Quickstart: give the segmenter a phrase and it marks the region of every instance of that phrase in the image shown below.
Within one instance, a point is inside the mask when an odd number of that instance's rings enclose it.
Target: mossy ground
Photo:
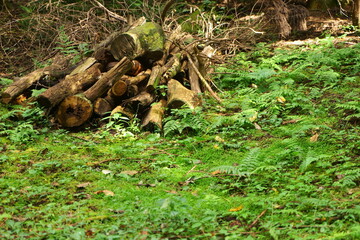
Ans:
[[[179,111],[165,123],[165,137],[158,133],[142,133],[137,135],[117,136],[106,128],[95,131],[72,132],[45,128],[48,124],[36,110],[19,109],[20,114],[9,105],[1,105],[1,120],[0,237],[6,239],[356,239],[360,236],[359,219],[360,212],[359,205],[359,102],[359,45],[348,47],[334,46],[331,39],[324,44],[284,50],[272,49],[264,45],[254,52],[240,55],[233,61],[235,68],[227,65],[222,68],[233,73],[220,76],[217,80],[223,89],[233,88],[223,93],[224,103],[220,106],[208,100],[201,113],[189,114],[186,109]]]

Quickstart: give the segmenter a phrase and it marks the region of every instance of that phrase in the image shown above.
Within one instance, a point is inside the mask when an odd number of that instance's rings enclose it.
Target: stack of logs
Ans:
[[[63,70],[56,64],[32,72],[11,84],[2,94],[2,103],[12,103],[28,89],[47,78],[56,78],[58,81],[36,98],[37,102],[54,113],[57,121],[64,127],[76,127],[85,123],[93,116],[104,116],[108,114],[120,113],[131,119],[136,116],[142,119],[142,127],[150,129],[161,128],[165,109],[177,108],[185,104],[191,109],[201,104],[200,93],[205,90],[209,91],[211,95],[220,101],[204,78],[206,71],[205,67],[207,59],[206,55],[211,55],[212,49],[208,47],[202,48],[192,43],[186,47],[180,43],[176,42],[176,34],[170,35],[167,40],[161,27],[154,23],[143,23],[124,32],[112,34],[95,49],[93,56],[67,71]]]

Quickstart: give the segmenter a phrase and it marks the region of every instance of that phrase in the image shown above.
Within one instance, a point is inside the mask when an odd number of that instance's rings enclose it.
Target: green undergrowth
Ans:
[[[176,109],[166,119],[162,133],[137,133],[136,121],[127,128],[112,120],[100,130],[73,132],[54,129],[38,107],[25,107],[1,105],[0,130],[1,135],[0,180],[0,238],[6,239],[360,239],[359,143],[360,44],[339,43],[329,38],[302,47],[278,48],[260,43],[253,52],[238,54],[230,64],[216,67],[218,74],[215,81],[222,90],[222,105],[207,99],[200,110]]]

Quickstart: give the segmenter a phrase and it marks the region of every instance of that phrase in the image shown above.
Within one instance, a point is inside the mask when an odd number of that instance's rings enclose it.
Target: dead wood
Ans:
[[[147,59],[150,59],[154,61],[161,59],[163,55],[163,51],[165,38],[162,28],[157,24],[149,22],[128,31],[118,36],[112,40],[109,46],[110,51],[115,58],[116,59],[120,59],[125,56],[126,56],[132,59],[141,56]]]
[[[220,103],[223,101],[218,97],[218,96],[212,89],[210,85],[209,85],[207,81],[202,75],[196,67],[189,54],[187,52],[187,57],[190,63],[194,69],[194,70],[198,76],[201,82],[204,86],[215,99]]]
[[[161,99],[159,102],[152,104],[150,108],[143,119],[141,124],[142,128],[148,130],[153,131],[156,129],[162,129],[162,122],[165,111],[165,109],[167,102],[165,99]]]
[[[91,102],[87,98],[82,95],[73,95],[75,96],[70,96],[64,99],[61,103],[56,113],[56,119],[62,126],[67,127],[76,127],[81,125],[89,119],[92,115],[93,111],[93,107]]]
[[[120,61],[111,70],[107,72],[91,87],[81,95],[76,95],[65,98],[63,102],[62,101],[60,105],[56,117],[60,124],[66,127],[74,127],[79,126],[86,122],[92,115],[93,110],[93,106],[92,102],[99,97],[103,95],[108,91],[111,86],[113,81],[119,78],[132,68],[132,63],[126,56]]]
[[[193,109],[201,104],[201,102],[197,95],[192,91],[183,86],[181,83],[173,79],[172,79],[168,81],[168,91],[167,89],[168,96],[168,100],[167,100],[169,109],[170,108],[178,108],[185,104],[190,108]]]
[[[111,70],[107,72],[91,87],[85,92],[84,91],[84,96],[91,101],[93,101],[97,98],[105,94],[112,85],[114,81],[118,80],[120,78],[127,72],[132,68],[133,64],[127,57],[125,57],[115,65]]]
[[[50,108],[55,106],[68,96],[74,95],[84,90],[89,87],[97,81],[101,74],[100,70],[103,66],[99,63],[96,63],[89,68],[83,72],[68,75],[63,81],[56,85],[48,89],[40,95],[37,99],[40,105]]]

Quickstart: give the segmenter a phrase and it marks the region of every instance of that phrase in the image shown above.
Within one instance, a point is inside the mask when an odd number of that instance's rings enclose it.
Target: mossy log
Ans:
[[[163,51],[165,39],[164,33],[160,25],[153,23],[149,22],[128,31],[115,37],[111,42],[110,47],[110,51],[114,57],[118,60],[125,56],[126,56],[132,59],[136,57],[144,57],[145,59],[155,61],[160,59],[163,55]]]
[[[191,109],[193,109],[201,104],[201,102],[196,93],[190,90],[185,87],[179,82],[176,80],[172,79],[168,81],[168,88],[167,92],[168,100],[168,107],[171,108],[178,108],[185,104]]]
[[[48,108],[55,106],[68,96],[74,95],[84,90],[96,82],[99,78],[101,74],[101,70],[102,66],[100,63],[96,63],[89,68],[82,72],[75,74],[71,74],[67,76],[63,81],[56,85],[48,89],[40,95],[37,99],[40,105],[44,106]]]
[[[165,99],[161,99],[159,102],[152,104],[149,110],[145,115],[145,116],[142,121],[141,126],[144,129],[148,130],[153,131],[156,129],[162,129],[162,122],[167,102]]]

